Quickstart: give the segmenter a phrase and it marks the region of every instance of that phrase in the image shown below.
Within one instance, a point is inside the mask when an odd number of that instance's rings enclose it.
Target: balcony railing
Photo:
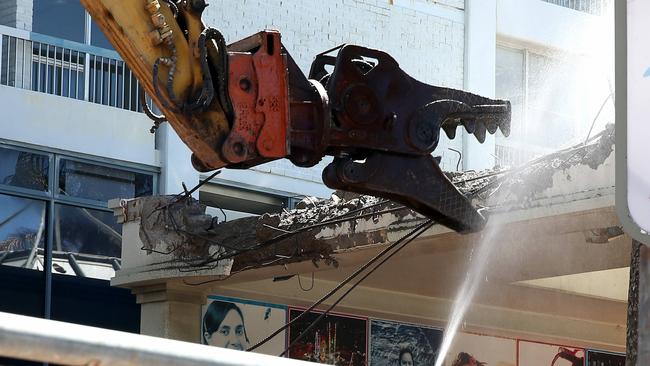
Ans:
[[[99,104],[139,112],[143,112],[139,100],[140,84],[133,74],[115,51],[105,49],[20,30],[0,25],[0,84]]]
[[[595,15],[602,15],[604,11],[607,6],[608,0],[541,0],[546,2],[583,12]]]

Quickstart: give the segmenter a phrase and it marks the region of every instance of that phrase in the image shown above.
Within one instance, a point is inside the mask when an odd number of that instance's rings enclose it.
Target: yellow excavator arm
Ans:
[[[424,84],[405,73],[391,56],[381,51],[353,45],[343,45],[315,56],[308,76],[304,75],[283,45],[279,31],[266,30],[227,46],[220,31],[203,24],[201,19],[207,0],[80,0],[163,114],[159,116],[144,108],[156,125],[167,120],[192,152],[192,164],[197,170],[208,171],[223,168],[244,169],[276,159],[287,158],[300,167],[314,167],[326,154],[335,157],[323,172],[323,180],[330,188],[380,196],[397,201],[455,230],[463,232],[480,230],[486,220],[451,183],[439,167],[439,160],[431,155],[438,145],[441,130],[452,139],[461,125],[483,143],[487,134],[500,130],[507,136],[509,132],[511,109],[510,102],[486,98],[463,91]]]

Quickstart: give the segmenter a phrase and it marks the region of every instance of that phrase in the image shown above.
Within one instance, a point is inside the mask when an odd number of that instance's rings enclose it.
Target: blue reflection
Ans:
[[[0,251],[12,250],[10,251],[25,250],[32,248],[40,227],[40,229],[44,228],[45,202],[5,195],[0,195]],[[41,235],[41,243],[42,243],[44,235]]]

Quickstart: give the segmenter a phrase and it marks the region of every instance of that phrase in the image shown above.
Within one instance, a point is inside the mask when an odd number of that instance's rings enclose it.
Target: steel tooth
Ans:
[[[496,133],[498,127],[497,123],[493,120],[489,120],[487,121],[486,122],[486,127],[489,133],[492,134]]]
[[[511,129],[510,121],[504,120],[500,123],[499,127],[502,133],[505,137],[508,137],[510,135]]]
[[[462,123],[464,126],[467,132],[470,134],[474,133],[474,132],[476,128],[476,124],[477,124],[475,120],[463,120]]]
[[[453,140],[455,138],[456,134],[456,127],[458,127],[454,124],[449,124],[451,125],[445,125],[442,127],[444,131],[448,138]]]
[[[486,137],[486,126],[482,123],[478,123],[475,130],[474,134],[479,142],[482,143],[485,141]]]

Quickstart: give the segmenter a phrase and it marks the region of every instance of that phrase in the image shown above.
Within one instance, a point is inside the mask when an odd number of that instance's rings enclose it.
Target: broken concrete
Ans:
[[[422,216],[400,205],[374,197],[337,192],[328,200],[307,199],[294,210],[225,222],[217,222],[204,212],[205,208],[192,198],[164,197],[138,198],[138,203],[126,220],[140,218],[139,239],[143,243],[141,252],[148,256],[156,256],[155,270],[183,270],[186,277],[190,273],[214,276],[213,268],[219,263],[232,266],[224,276],[260,267],[281,266],[301,262],[312,262],[315,267],[337,267],[343,254],[393,242],[424,220]],[[563,150],[535,160],[521,167],[508,170],[498,169],[480,172],[448,173],[450,178],[462,193],[472,198],[477,207],[484,207],[489,212],[508,216],[507,221],[515,221],[568,212],[573,209],[574,202],[593,202],[589,204],[581,204],[580,209],[611,206],[613,202],[613,186],[614,132],[612,125],[586,144]],[[444,227],[436,226],[424,236],[445,233],[454,234]]]

